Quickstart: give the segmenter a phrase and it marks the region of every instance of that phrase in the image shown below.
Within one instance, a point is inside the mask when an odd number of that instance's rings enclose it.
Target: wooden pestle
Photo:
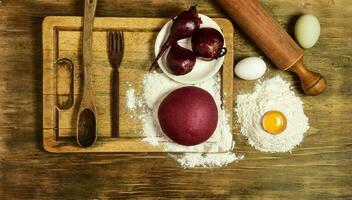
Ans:
[[[301,81],[302,88],[305,94],[310,95],[317,95],[323,92],[327,86],[326,79],[321,75],[311,71],[306,68],[303,63],[303,51],[297,44],[278,23],[260,4],[257,0],[216,0],[232,19],[254,42],[275,64],[279,69],[291,71],[298,75]]]

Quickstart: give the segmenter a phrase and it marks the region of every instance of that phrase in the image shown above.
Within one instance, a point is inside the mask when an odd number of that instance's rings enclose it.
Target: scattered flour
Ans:
[[[143,108],[143,106],[144,102],[142,98],[137,97],[135,90],[130,83],[126,82],[128,88],[126,92],[126,103],[127,107],[131,113],[130,118],[135,119],[135,118],[139,118],[139,114],[137,111],[137,109],[138,107]]]
[[[224,166],[230,163],[243,159],[243,156],[241,156],[237,157],[234,153],[230,152],[226,152],[224,153],[203,154],[199,153],[186,153],[185,155],[181,156],[173,155],[175,154],[170,154],[170,156],[177,160],[180,164],[186,168],[192,168],[197,166],[206,167],[217,167]]]
[[[235,109],[238,117],[238,121],[241,126],[241,134],[247,137],[249,144],[261,151],[268,152],[284,152],[291,151],[296,146],[300,144],[303,139],[304,133],[309,129],[308,119],[304,113],[303,107],[303,103],[290,88],[290,83],[284,80],[279,76],[274,77],[274,78],[257,83],[253,93],[238,95],[237,98],[237,106]],[[262,117],[268,110],[277,110],[282,112],[287,118],[287,129],[278,135],[273,135],[266,132],[262,129],[261,122]]]
[[[135,90],[133,88],[129,88],[126,92],[127,102],[126,101],[127,107],[128,109],[132,111],[134,111],[136,108],[137,107],[136,102]]]
[[[179,162],[184,168],[197,167],[220,167],[243,158],[243,156],[236,156],[233,151],[234,143],[228,122],[228,117],[224,110],[221,107],[221,99],[220,76],[218,75],[205,81],[194,85],[208,91],[214,98],[219,110],[219,123],[212,137],[206,142],[198,145],[187,147],[173,142],[164,134],[163,134],[157,121],[156,115],[158,106],[163,97],[174,89],[185,86],[172,80],[163,74],[154,72],[146,75],[145,76],[143,81],[144,91],[143,97],[129,98],[127,93],[132,93],[133,88],[130,86],[126,93],[127,99],[127,106],[130,111],[134,111],[136,107],[140,107],[142,111],[139,115],[139,118],[142,122],[143,135],[146,137],[142,140],[154,146],[163,145],[164,151],[186,152],[195,151],[206,152],[213,151],[211,152],[222,151],[226,153],[170,153],[170,156]],[[136,105],[137,101],[141,102],[141,98],[143,99],[144,104]],[[130,105],[128,104],[135,104],[134,106]]]

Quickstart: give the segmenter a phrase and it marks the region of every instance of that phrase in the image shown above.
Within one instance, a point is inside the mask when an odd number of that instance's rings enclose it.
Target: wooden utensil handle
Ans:
[[[118,137],[119,135],[119,124],[120,126],[119,117],[119,102],[120,104],[119,95],[120,95],[119,88],[119,73],[118,69],[114,69],[113,71],[112,78],[112,102],[113,107],[112,110],[112,137]]]
[[[288,70],[293,72],[299,76],[301,82],[302,90],[303,90],[305,94],[314,96],[318,95],[324,91],[326,89],[327,85],[326,79],[321,75],[319,73],[313,72],[309,70],[304,66],[303,61],[302,59],[298,59],[300,60],[288,69]]]
[[[320,74],[309,71],[304,66],[302,61],[303,57],[303,53],[301,48],[297,44],[278,23],[260,4],[257,0],[216,0],[227,13],[256,44],[275,64],[279,69],[292,71],[298,75],[301,80],[303,91],[309,95],[317,95],[324,91],[326,87],[326,80]],[[294,69],[290,68],[294,67]]]
[[[83,35],[83,55],[85,55],[83,58],[83,66],[86,67],[90,68],[92,64],[92,44],[93,24],[95,13],[97,2],[97,0],[85,0],[84,18]]]
[[[83,21],[83,51],[83,57],[84,77],[84,81],[83,96],[82,101],[90,100],[92,95],[91,86],[90,69],[92,65],[92,43],[93,29],[94,19],[97,2],[97,0],[85,0],[84,16]],[[89,96],[89,98],[85,98],[85,96]]]

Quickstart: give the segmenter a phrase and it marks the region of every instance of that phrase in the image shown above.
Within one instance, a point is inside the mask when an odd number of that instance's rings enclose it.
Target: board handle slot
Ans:
[[[70,109],[73,105],[73,77],[74,67],[73,63],[70,59],[66,58],[60,58],[55,62],[56,76],[56,106],[61,110],[65,110]]]

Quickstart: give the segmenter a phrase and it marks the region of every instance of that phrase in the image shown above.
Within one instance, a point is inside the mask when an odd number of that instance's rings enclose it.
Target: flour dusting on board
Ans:
[[[144,100],[138,97],[137,97],[136,93],[134,88],[133,88],[131,83],[127,82],[128,89],[126,91],[126,105],[128,109],[131,113],[130,118],[135,119],[140,119],[139,113],[137,113],[137,108],[143,108]]]
[[[128,109],[133,111],[135,110],[137,106],[136,103],[135,90],[133,88],[129,88],[126,92],[127,102],[127,107]]]
[[[156,119],[157,108],[162,98],[167,94],[173,90],[183,86],[185,86],[172,80],[162,74],[153,72],[145,75],[143,81],[144,91],[142,97],[135,96],[134,98],[128,98],[133,95],[127,93],[132,93],[133,88],[131,85],[126,92],[127,99],[127,108],[131,111],[136,111],[135,107],[140,107],[141,113],[139,113],[139,118],[142,123],[143,135],[146,137],[142,140],[154,146],[163,145],[164,151],[169,151],[173,150],[179,152],[192,150],[202,152],[213,151],[226,151],[223,153],[185,153],[177,154],[170,153],[170,156],[179,162],[184,168],[197,167],[220,167],[243,158],[243,156],[236,156],[233,151],[234,143],[228,122],[228,117],[224,110],[221,107],[220,75],[217,75],[201,83],[195,84],[195,86],[205,89],[207,91],[213,96],[219,110],[218,125],[214,133],[208,141],[212,143],[204,143],[192,146],[185,146],[172,142],[162,143],[165,139],[171,141],[161,130]],[[143,101],[143,104],[136,105],[136,102],[140,102]],[[134,106],[128,104],[135,104]]]

